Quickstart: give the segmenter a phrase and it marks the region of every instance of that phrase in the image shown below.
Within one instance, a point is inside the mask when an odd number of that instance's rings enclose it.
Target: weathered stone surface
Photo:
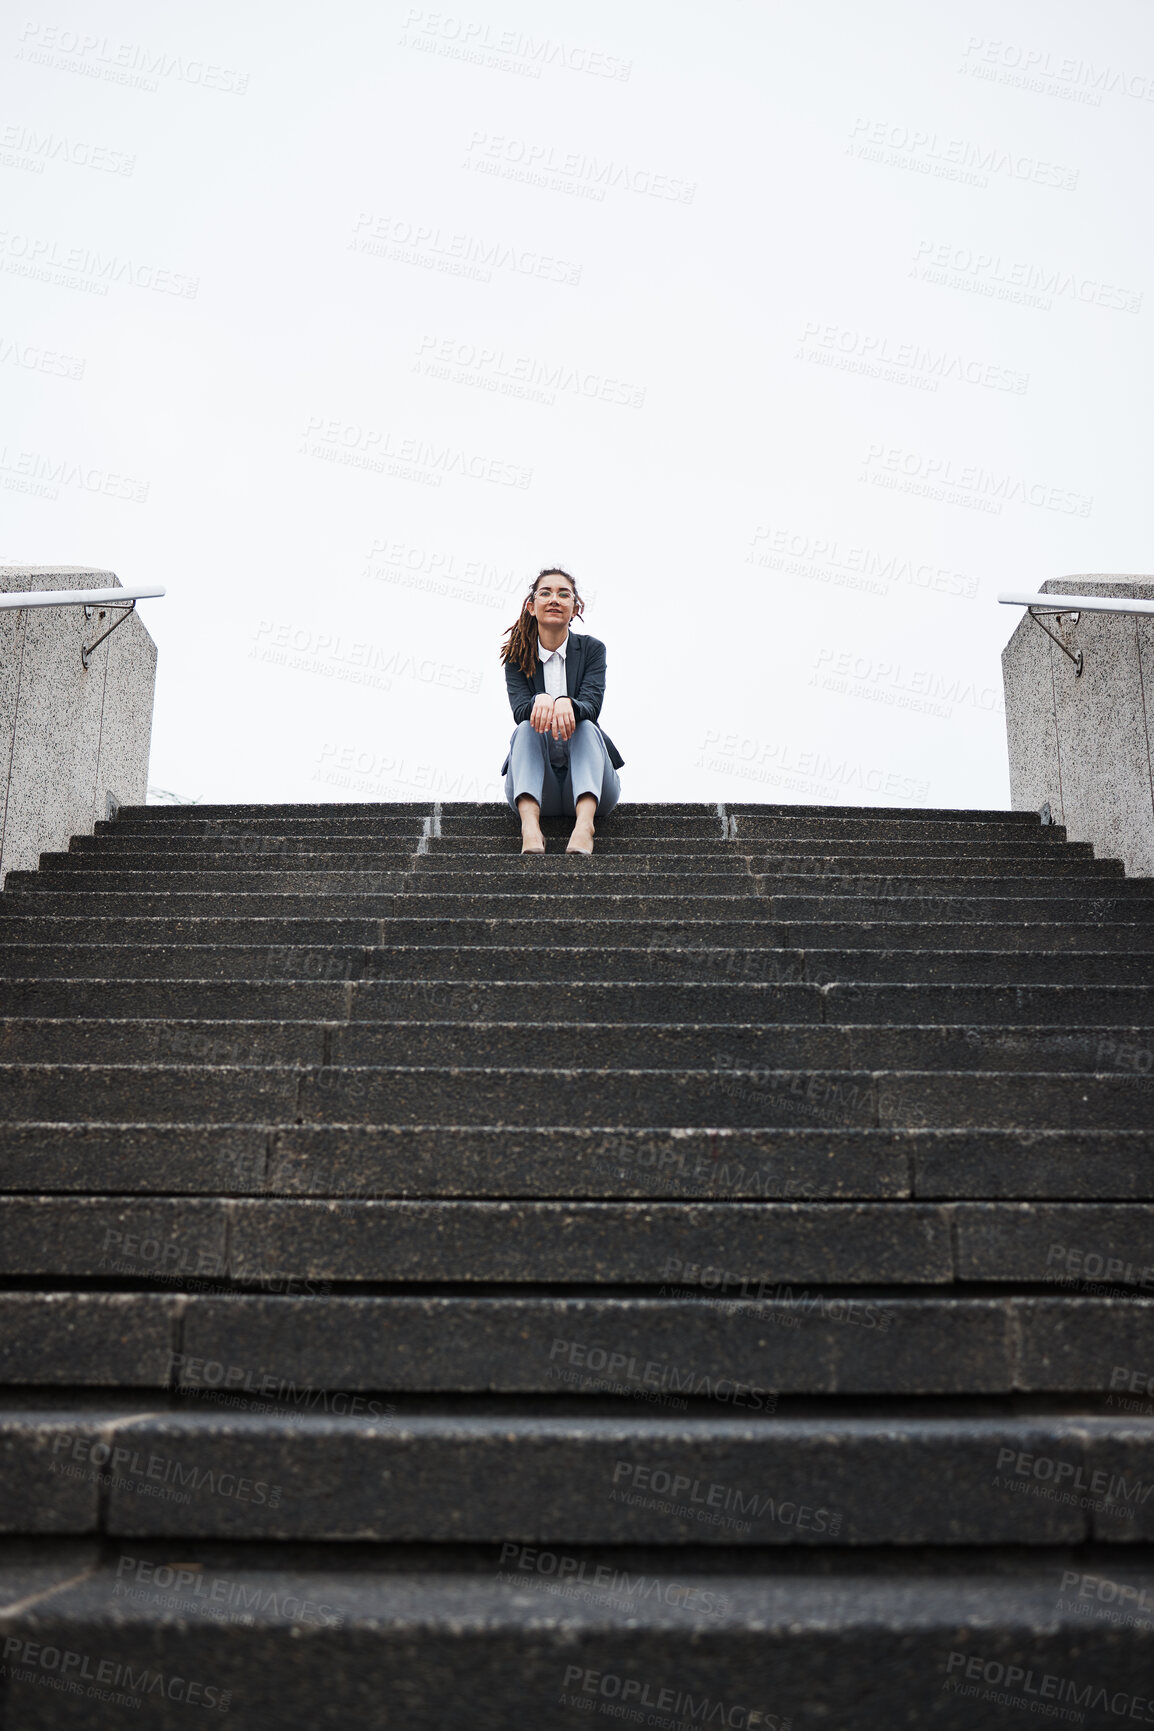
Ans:
[[[229,1693],[229,1715],[255,1731],[307,1731],[325,1721],[393,1731],[399,1705],[412,1731],[507,1731],[512,1725],[559,1731],[618,1699],[628,1679],[668,1714],[736,1706],[768,1727],[813,1722],[877,1731],[934,1724],[948,1731],[987,1731],[991,1703],[965,1697],[965,1670],[1006,1667],[1071,1681],[1118,1703],[1149,1689],[1146,1630],[1111,1624],[1096,1585],[1123,1587],[1141,1604],[1154,1597],[1150,1560],[1139,1546],[1110,1558],[1105,1547],[1054,1547],[1038,1558],[1018,1553],[935,1551],[901,1557],[868,1548],[838,1556],[784,1549],[671,1555],[667,1548],[425,1547],[392,1564],[365,1546],[293,1548],[183,1541],[176,1560],[170,1543],[135,1539],[4,1623],[40,1649],[71,1647],[136,1673],[198,1681],[197,1707],[209,1704],[208,1689]],[[122,1724],[129,1709],[39,1687],[35,1664],[9,1685],[11,1710],[33,1731]],[[188,1699],[139,1695],[141,1722],[165,1731],[188,1723]],[[21,1569],[0,1551],[0,1594]]]
[[[775,1129],[592,1129],[569,1126],[496,1127],[308,1125],[285,1127],[272,1135],[267,1185],[270,1194],[354,1196],[429,1196],[628,1197],[726,1199],[862,1199],[909,1195],[908,1150],[890,1132]]]
[[[1020,1386],[1026,1390],[1105,1391],[1108,1414],[1154,1416],[1154,1292],[1148,1288],[1126,1289],[1115,1286],[1111,1297],[1093,1297],[1084,1293],[1096,1283],[1086,1282],[1066,1288],[1062,1297],[1014,1299],[1020,1330]]]
[[[1009,1393],[1016,1385],[1009,1299],[927,1299],[787,1283],[760,1284],[727,1276],[696,1287],[670,1282],[661,1296],[319,1297],[307,1307],[278,1298],[193,1298],[185,1314],[180,1382],[226,1404],[231,1389],[250,1403],[328,1410],[320,1389],[619,1394],[643,1401],[708,1385],[707,1397],[730,1403],[736,1383],[763,1391],[761,1402],[746,1393],[738,1404],[755,1409],[773,1404],[767,1394]]]
[[[410,1409],[376,1416],[279,1417],[189,1411],[136,1420],[122,1434],[131,1451],[109,1496],[108,1530],[127,1537],[167,1533],[242,1538],[463,1542],[578,1543],[873,1544],[1058,1543],[1089,1537],[1087,1510],[1050,1497],[1025,1495],[1039,1457],[1067,1461],[1075,1487],[1116,1466],[1130,1446],[1102,1426],[1093,1439],[1062,1418],[855,1416],[796,1417],[739,1412],[722,1418],[560,1417],[505,1409],[486,1415],[483,1404],[466,1417]]]
[[[164,1387],[171,1381],[173,1330],[182,1302],[174,1296],[152,1293],[35,1292],[0,1292],[0,1383],[123,1387]]]
[[[282,1269],[314,1279],[370,1281],[508,1281],[623,1282],[650,1285],[697,1279],[702,1268],[720,1268],[744,1279],[862,1283],[942,1282],[952,1277],[948,1211],[934,1205],[775,1203],[638,1203],[271,1201],[238,1198],[232,1205],[231,1253],[237,1266]],[[192,1204],[173,1204],[175,1216]]]
[[[0,1137],[0,1192],[155,1193],[198,1193],[214,1196],[265,1190],[270,1134],[264,1128],[232,1125],[104,1124],[6,1124]]]
[[[1120,858],[1129,872],[1146,877],[1154,872],[1154,775],[1151,765],[1148,719],[1154,694],[1154,631],[1149,620],[1130,615],[1086,613],[1047,617],[1046,624],[1070,653],[1052,641],[1035,621],[1023,616],[1002,656],[1014,807],[1039,810],[1046,801],[1056,823],[1063,824],[1071,839],[1091,841],[1098,853]],[[1076,576],[1046,581],[1042,592],[1054,596],[1096,593],[1148,601],[1154,598],[1154,584],[1149,577]],[[1082,673],[1078,676],[1071,655],[1083,655]]]
[[[87,670],[81,665],[81,647],[100,633],[100,619],[86,620],[79,605],[5,613],[0,640],[6,672],[0,684],[0,760],[5,765],[0,836],[0,882],[11,868],[35,868],[40,851],[65,847],[69,838],[107,815],[109,794],[119,801],[143,800],[146,785],[157,650],[136,613],[92,654]],[[0,570],[0,591],[77,590],[119,586],[113,572],[69,567],[5,567]]]
[[[14,882],[1,910],[0,1379],[3,1529],[64,1550],[104,1535],[71,1575],[47,1571],[27,1605],[0,1580],[0,1607],[31,1642],[170,1667],[222,1693],[245,1724],[437,1725],[576,1724],[565,1674],[677,1679],[801,1725],[987,1727],[998,1708],[943,1687],[974,1659],[1146,1686],[1148,1631],[1076,1614],[1087,1582],[1148,1586],[1154,1294],[1143,1282],[1154,1190],[1147,1070],[1154,1072],[1151,889],[1027,814],[627,807],[603,828],[593,860],[565,858],[565,825],[549,824],[549,854],[523,861],[507,809],[414,806],[133,810]],[[90,1722],[98,1704],[5,1675],[0,1717],[31,1726]],[[658,1561],[684,1597],[620,1598],[572,1576],[615,1544],[624,1569]],[[223,1579],[230,1622],[207,1611],[198,1585]],[[523,924],[549,921],[526,974]],[[186,1723],[187,1700],[164,1708],[140,1723]]]
[[[97,1121],[121,1121],[135,1117],[165,1121],[187,1121],[205,1117],[244,1122],[291,1119],[295,1114],[298,1080],[296,1069],[286,1065],[197,1064],[178,1060],[168,1064],[0,1064],[0,1121],[65,1121],[89,1117]]]
[[[182,1198],[177,1201],[149,1197],[140,1199],[6,1196],[0,1199],[0,1273],[7,1275],[40,1275],[45,1273],[45,1243],[50,1243],[51,1274],[85,1275],[128,1281],[161,1281],[177,1285],[201,1276],[221,1278],[229,1264],[226,1240],[227,1203]]]
[[[913,1192],[921,1198],[1034,1198],[1154,1200],[1154,1130],[1088,1130],[1012,1129],[973,1131],[901,1131],[895,1141],[908,1150],[914,1166]]]
[[[1051,1283],[1072,1293],[1093,1293],[1096,1286],[1139,1294],[1154,1293],[1153,1206],[1141,1203],[1121,1205],[1017,1202],[1013,1203],[958,1203],[952,1211],[956,1223],[958,1279],[965,1280],[1013,1280]]]
[[[135,1411],[123,1396],[88,1394],[79,1408],[73,1395],[46,1390],[25,1394],[0,1390],[0,1533],[81,1535],[96,1533],[103,1496],[108,1492],[113,1469],[113,1439],[118,1423]],[[155,1406],[144,1397],[138,1397],[134,1408]]]

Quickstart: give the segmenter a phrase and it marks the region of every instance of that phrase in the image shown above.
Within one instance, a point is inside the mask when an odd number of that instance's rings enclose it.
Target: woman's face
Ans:
[[[543,624],[554,627],[567,627],[573,616],[576,599],[574,588],[570,580],[559,574],[550,573],[540,579],[527,605],[528,609],[537,619],[539,627]]]

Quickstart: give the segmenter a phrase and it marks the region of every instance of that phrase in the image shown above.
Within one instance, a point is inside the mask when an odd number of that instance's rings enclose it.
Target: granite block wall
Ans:
[[[86,620],[82,606],[0,612],[0,758],[3,810],[0,832],[0,885],[10,869],[35,869],[41,852],[65,849],[72,834],[88,833],[118,805],[145,803],[157,650],[136,612],[93,652],[87,671],[81,664],[81,646],[94,640],[113,620],[109,611]],[[0,567],[0,591],[119,587],[115,573],[87,568],[55,567]]]
[[[1013,810],[1040,810],[1048,804],[1054,822],[1065,824],[1071,840],[1092,842],[1098,857],[1121,858],[1129,876],[1154,876],[1154,760],[1151,753],[1151,722],[1154,718],[1154,617],[1081,613],[1076,622],[1068,615],[1044,620],[1072,653],[1083,653],[1083,674],[1077,677],[1074,664],[1024,612],[1002,656]],[[1041,588],[1047,596],[1095,592],[1154,601],[1154,577],[1081,575],[1049,580]]]

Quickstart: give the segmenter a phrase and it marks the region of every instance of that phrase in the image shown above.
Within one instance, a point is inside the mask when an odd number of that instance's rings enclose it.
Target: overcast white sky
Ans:
[[[9,7],[0,33],[1,563],[88,564],[169,587],[141,612],[160,649],[150,781],[192,800],[492,799],[511,723],[497,647],[538,567],[560,561],[590,597],[585,627],[609,646],[605,724],[624,754],[623,798],[981,806],[1009,804],[999,655],[1018,618],[995,593],[1064,573],[1151,571],[1150,496],[1154,16],[1145,0],[927,6],[923,0],[622,4],[469,0],[459,13],[406,4],[58,4]]]

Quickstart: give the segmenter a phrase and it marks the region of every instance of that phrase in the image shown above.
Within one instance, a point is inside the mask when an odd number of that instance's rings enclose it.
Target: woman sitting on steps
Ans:
[[[619,800],[620,788],[617,772],[624,762],[611,741],[596,724],[605,692],[606,647],[593,636],[572,634],[569,622],[583,616],[584,607],[572,578],[559,569],[546,569],[534,580],[517,622],[508,631],[501,652],[510,704],[517,724],[503,768],[508,803],[520,813],[523,853],[545,852],[539,817],[565,815],[576,819],[566,852],[592,854],[595,813],[606,817]]]

